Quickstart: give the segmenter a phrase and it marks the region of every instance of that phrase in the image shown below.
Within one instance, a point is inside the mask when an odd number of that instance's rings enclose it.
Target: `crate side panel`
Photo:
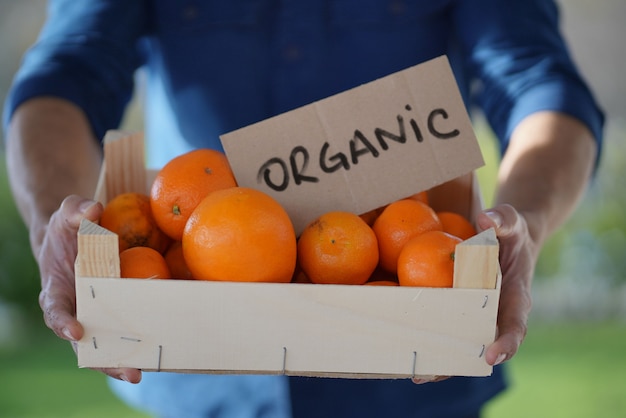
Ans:
[[[366,376],[379,375],[405,377],[413,375],[446,374],[485,376],[492,372],[481,356],[483,348],[493,341],[497,308],[496,290],[456,289],[391,288],[295,284],[263,284],[78,278],[79,319],[87,332],[78,345],[79,365],[83,367],[135,367],[147,370],[188,370],[218,372],[275,373],[327,376]],[[485,304],[487,298],[494,303]]]

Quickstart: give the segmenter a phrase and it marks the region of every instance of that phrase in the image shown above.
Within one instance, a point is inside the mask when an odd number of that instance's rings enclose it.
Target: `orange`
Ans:
[[[308,225],[303,231],[298,241],[298,261],[303,271],[312,282],[318,284],[340,284],[361,285],[366,282],[378,264],[378,249],[376,237],[372,229],[359,216],[349,212],[339,211],[333,211],[322,215]]]
[[[171,244],[166,252],[165,251],[164,257],[167,264],[171,273],[171,277],[177,279],[193,279],[193,276],[190,271],[184,258],[182,246],[182,241],[176,241]]]
[[[370,276],[366,284],[369,284],[371,282],[396,282],[397,285],[398,280],[396,274],[387,271],[383,269],[379,266],[377,266],[373,273]]]
[[[444,287],[452,287],[453,283],[454,263],[454,257],[457,244],[463,241],[459,238],[441,231],[428,231],[409,240],[400,253],[398,261],[398,278],[401,286]]]
[[[302,270],[299,265],[300,264],[296,263],[296,267],[292,278],[291,283],[311,283],[311,281]]]
[[[153,279],[167,279],[171,277],[170,271],[162,254],[155,250],[149,247],[133,247],[120,252],[120,258],[121,278],[128,278]]]
[[[429,204],[429,200],[427,191],[422,191],[417,193],[416,193],[408,197],[408,199],[416,200],[426,204]]]
[[[389,280],[376,280],[374,281],[370,281],[365,283],[365,285],[376,286],[399,286],[399,283],[395,281]]]
[[[235,186],[236,182],[229,163],[224,153],[218,150],[204,149],[196,149],[176,157],[169,161],[157,174],[150,190],[150,200],[154,216],[159,227],[170,237],[174,240],[181,240],[185,225],[189,217],[195,208],[206,195],[213,191]]]
[[[191,214],[183,233],[183,254],[189,268],[195,279],[208,280],[252,282],[290,282],[294,273],[296,262],[296,235],[290,219],[283,207],[272,197],[260,191],[242,187],[233,187],[213,192],[206,196]]]
[[[160,252],[165,250],[170,241],[168,237],[160,230],[152,214],[149,197],[144,194],[131,192],[117,195],[105,205],[100,221],[101,226],[117,234],[119,238],[119,248],[120,252],[128,248],[139,246],[151,247]]]
[[[377,217],[378,217],[384,208],[384,206],[382,207],[371,210],[359,215],[369,226],[372,226]]]
[[[438,217],[442,223],[443,231],[449,233],[462,239],[462,240],[466,240],[477,234],[477,231],[468,219],[458,213],[450,212],[437,212]]]
[[[387,271],[393,273],[397,273],[397,265],[398,257],[403,246],[413,237],[422,233],[433,230],[441,230],[442,226],[435,212],[431,207],[424,203],[413,199],[404,199],[390,203],[377,218],[372,227],[376,235],[378,241],[380,257],[380,266]]]

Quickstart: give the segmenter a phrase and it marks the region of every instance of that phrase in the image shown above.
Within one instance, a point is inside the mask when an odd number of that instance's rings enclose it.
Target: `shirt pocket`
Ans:
[[[168,32],[191,33],[211,30],[241,28],[249,28],[257,26],[266,19],[270,11],[270,0],[205,0],[201,1],[181,0],[156,0],[154,7],[154,23],[158,32]]]

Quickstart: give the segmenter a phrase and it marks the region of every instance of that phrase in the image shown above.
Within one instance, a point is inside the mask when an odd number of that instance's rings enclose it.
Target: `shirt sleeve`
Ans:
[[[121,1],[91,0],[87,1],[65,0],[50,0],[48,7],[48,16],[36,42],[27,52],[15,77],[4,106],[3,124],[6,128],[16,108],[26,100],[39,96],[52,96],[62,98],[72,102],[84,110],[97,138],[102,139],[106,130],[119,126],[124,110],[132,95],[134,71],[141,65],[141,57],[136,47],[143,32],[146,20],[143,0]]]
[[[586,83],[575,66],[559,28],[559,10],[553,0],[460,0],[454,16],[466,65],[475,80],[480,80],[471,87],[494,132],[500,140],[503,153],[506,149],[512,132],[519,122],[532,113],[545,110],[562,112],[582,121],[592,132],[599,146],[601,145],[604,116]]]

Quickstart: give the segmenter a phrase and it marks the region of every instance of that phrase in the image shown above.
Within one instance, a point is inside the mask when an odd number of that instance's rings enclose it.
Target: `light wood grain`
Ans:
[[[119,239],[117,235],[84,218],[79,227],[77,242],[78,248],[78,254],[75,265],[75,270],[77,277],[87,277],[120,278]]]
[[[146,370],[171,370],[216,373],[251,373],[351,377],[407,378],[416,375],[461,375],[484,376],[492,373],[484,358],[484,349],[493,341],[498,302],[498,290],[412,288],[297,284],[270,284],[124,279],[78,278],[79,319],[85,326],[85,336],[78,344],[78,358],[80,367],[136,367]]]
[[[95,196],[95,200],[105,203],[113,197],[119,194],[129,192],[138,192],[145,193],[148,182],[146,175],[145,162],[145,154],[143,132],[132,133],[114,130],[108,130],[104,139],[104,160]]]
[[[495,289],[497,280],[499,272],[498,264],[499,248],[494,229],[489,229],[457,245],[455,255],[455,265],[453,287],[459,288]]]

